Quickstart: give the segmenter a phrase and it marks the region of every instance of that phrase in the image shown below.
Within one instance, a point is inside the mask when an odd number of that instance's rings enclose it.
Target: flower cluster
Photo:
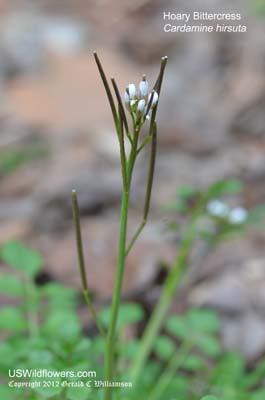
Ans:
[[[126,107],[129,111],[140,116],[144,116],[144,119],[150,119],[150,112],[155,105],[157,104],[158,100],[158,94],[155,90],[149,91],[149,87],[148,82],[145,75],[143,75],[142,79],[139,84],[139,91],[136,90],[135,84],[131,83],[128,86],[124,94],[124,98]]]
[[[248,216],[248,212],[245,208],[241,207],[237,207],[229,210],[229,206],[225,203],[217,199],[212,199],[207,205],[207,210],[209,214],[215,217],[223,218],[227,219],[228,222],[235,225],[242,224],[246,221]]]

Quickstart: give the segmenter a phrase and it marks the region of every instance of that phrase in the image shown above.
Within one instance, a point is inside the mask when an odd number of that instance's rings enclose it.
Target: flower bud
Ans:
[[[158,100],[158,93],[155,91],[153,91],[153,97],[151,107],[152,108],[157,104]],[[148,97],[148,103],[151,99],[152,93],[150,93]]]
[[[217,199],[212,199],[214,200],[209,201],[206,208],[207,208],[208,213],[213,216],[218,217],[224,218],[225,217],[228,215],[229,209],[226,203],[223,202]]]
[[[144,113],[145,109],[145,100],[143,99],[141,99],[138,103],[137,109],[142,113]]]
[[[148,83],[145,78],[144,76],[143,79],[139,84],[139,88],[141,97],[143,97],[147,96],[148,92]]]
[[[131,83],[131,84],[128,85],[129,96],[131,100],[132,99],[135,97],[136,93],[136,89],[135,85]]]
[[[124,100],[127,106],[129,104],[130,100],[130,99],[129,95],[127,91],[125,91],[124,96]]]
[[[248,216],[248,213],[246,209],[242,207],[238,207],[233,209],[232,209],[229,214],[228,219],[231,224],[241,224],[245,222]]]

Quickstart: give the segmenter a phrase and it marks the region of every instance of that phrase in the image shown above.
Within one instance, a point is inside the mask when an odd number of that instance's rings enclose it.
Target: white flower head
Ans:
[[[146,104],[144,99],[140,99],[142,100],[139,100],[137,107],[138,111],[141,111],[139,112],[144,113],[145,109],[145,104]]]
[[[143,97],[147,96],[148,94],[148,83],[144,74],[142,81],[139,84],[140,96]]]
[[[248,211],[245,208],[241,207],[237,207],[233,209],[232,209],[229,214],[228,217],[229,222],[232,224],[240,224],[244,223],[247,219],[248,215]]]
[[[222,218],[227,217],[229,212],[229,208],[227,204],[217,199],[212,199],[214,200],[209,201],[206,207],[209,214],[216,217],[220,217]]]
[[[136,88],[134,84],[132,83],[128,85],[128,88],[129,96],[131,100],[135,98],[134,97],[136,96]]]

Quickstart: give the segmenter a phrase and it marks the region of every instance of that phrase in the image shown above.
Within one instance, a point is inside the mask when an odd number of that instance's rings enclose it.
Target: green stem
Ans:
[[[152,139],[150,156],[149,165],[148,175],[146,189],[145,200],[142,220],[138,228],[132,238],[126,250],[126,258],[145,226],[147,221],[149,211],[151,195],[152,190],[154,173],[155,165],[156,151],[157,137],[156,124],[154,124],[154,130],[152,133],[151,139]],[[136,152],[138,154],[137,149]]]
[[[175,294],[177,288],[183,275],[183,272],[187,263],[191,248],[195,237],[197,220],[201,213],[204,203],[200,202],[194,211],[193,215],[184,235],[181,246],[177,255],[175,262],[168,275],[164,284],[160,298],[152,314],[140,343],[140,347],[136,356],[131,371],[131,375],[135,385],[140,376],[148,356],[149,356],[151,350],[155,339],[162,325],[166,314]]]
[[[143,219],[135,233],[132,238],[126,250],[126,258],[127,256],[131,250],[138,238],[145,226],[147,221],[146,219]]]
[[[115,285],[113,295],[111,311],[111,318],[106,343],[105,368],[105,380],[112,381],[113,375],[113,367],[114,347],[118,312],[120,304],[121,292],[123,276],[125,260],[126,233],[127,231],[128,208],[129,200],[129,192],[124,191],[122,198],[121,211],[120,228],[120,232],[118,252],[117,269]],[[107,387],[105,391],[105,400],[112,400],[112,387]]]
[[[123,192],[121,205],[120,226],[117,265],[115,283],[112,300],[110,324],[107,336],[105,358],[105,380],[111,381],[113,377],[113,369],[114,347],[115,338],[118,313],[120,304],[122,284],[123,278],[126,255],[126,248],[127,226],[128,215],[129,199],[132,176],[136,158],[137,156],[137,148],[139,132],[136,128],[135,130],[133,141],[131,150],[126,168],[127,185],[123,188]],[[104,397],[105,400],[112,400],[112,388],[108,386],[105,390]]]
[[[188,356],[191,349],[191,344],[183,344],[179,350],[178,351],[178,355],[173,354],[173,355],[170,359],[164,371],[157,381],[156,385],[152,391],[150,396],[150,400],[158,400],[162,398],[162,395],[178,370],[180,368],[187,357]]]
[[[83,246],[80,219],[80,214],[77,193],[75,190],[72,190],[72,205],[73,215],[75,226],[76,243],[77,249],[79,269],[81,279],[84,298],[86,302],[88,308],[100,333],[104,336],[106,335],[104,330],[97,316],[96,312],[94,308],[91,300],[91,296],[88,288],[84,257]]]

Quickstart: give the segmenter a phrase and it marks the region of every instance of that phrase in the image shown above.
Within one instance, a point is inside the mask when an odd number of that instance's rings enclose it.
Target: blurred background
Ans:
[[[159,294],[159,288],[165,276],[163,266],[173,260],[178,244],[178,236],[166,231],[167,217],[161,208],[174,199],[178,189],[185,184],[203,188],[219,179],[235,177],[245,182],[245,191],[234,200],[236,204],[247,208],[265,203],[265,29],[265,1],[223,0],[171,0],[98,1],[66,0],[0,0],[0,245],[10,239],[19,239],[42,252],[46,266],[39,278],[40,282],[55,280],[80,288],[70,201],[71,188],[76,188],[79,194],[89,279],[89,283],[98,303],[107,301],[111,295],[115,268],[121,187],[118,146],[109,108],[92,54],[93,50],[97,51],[109,77],[114,76],[122,89],[130,82],[138,83],[143,73],[153,82],[158,71],[161,55],[169,58],[158,116],[159,146],[150,218],[141,238],[129,257],[124,286],[124,298],[138,300],[151,309]],[[222,339],[226,348],[239,349],[251,364],[265,352],[265,232],[249,230],[247,235],[226,243],[200,258],[196,278],[184,290],[173,308],[176,313],[188,305],[213,307],[220,311],[222,318]],[[247,33],[167,34],[163,32],[163,11],[190,12],[194,10],[242,13],[242,21],[248,28]],[[138,162],[132,193],[129,234],[133,233],[141,217],[148,155],[143,153]]]

